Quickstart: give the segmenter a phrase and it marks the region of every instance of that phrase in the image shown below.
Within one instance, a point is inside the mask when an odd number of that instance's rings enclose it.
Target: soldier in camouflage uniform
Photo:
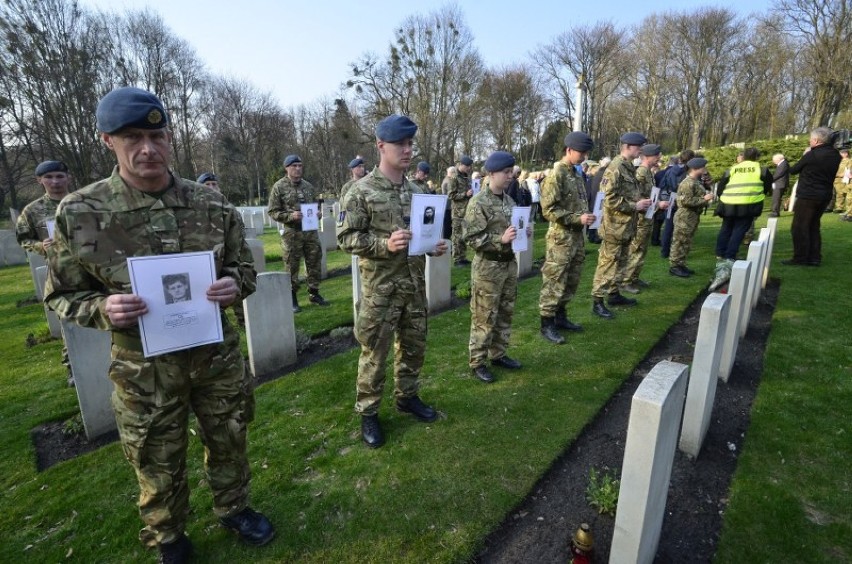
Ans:
[[[471,324],[469,344],[469,364],[474,373],[482,382],[491,383],[495,378],[486,365],[489,358],[493,365],[511,369],[521,369],[521,363],[505,355],[511,333],[511,325],[517,292],[517,264],[511,243],[517,236],[516,228],[511,224],[512,212],[515,202],[504,191],[513,177],[514,156],[504,151],[496,151],[489,156],[484,165],[491,180],[489,188],[482,190],[471,199],[466,212],[464,231],[466,243],[475,251],[472,269],[471,308]],[[531,228],[526,226],[527,233],[531,236]]]
[[[648,220],[644,212],[636,212],[636,233],[632,240],[629,248],[627,264],[624,272],[621,276],[621,290],[633,294],[638,294],[642,288],[646,288],[650,285],[640,278],[649,246],[654,222],[653,218]],[[646,144],[640,149],[642,162],[636,169],[636,179],[639,186],[640,199],[651,198],[651,192],[654,186],[654,175],[651,169],[658,163],[661,156],[661,146],[654,144]],[[668,202],[659,202],[659,209],[664,210],[668,208]]]
[[[319,287],[321,276],[322,250],[318,230],[302,231],[302,214],[300,204],[319,203],[319,195],[311,183],[302,178],[303,165],[299,155],[288,155],[283,162],[288,175],[276,181],[270,192],[267,212],[270,217],[284,226],[281,237],[282,257],[286,271],[290,273],[293,308],[294,313],[301,311],[298,302],[297,295],[299,288],[299,272],[301,263],[304,258],[309,296],[309,301],[320,306],[329,305],[319,293]],[[321,205],[316,217],[321,218]]]
[[[713,194],[706,191],[701,179],[706,171],[706,159],[696,157],[687,162],[688,172],[687,177],[679,184],[677,192],[677,209],[674,219],[674,231],[670,256],[670,274],[680,277],[690,277],[694,272],[686,266],[686,259],[699,224],[701,215],[709,202],[713,200]]]
[[[53,239],[50,235],[47,221],[54,221],[57,207],[59,203],[68,193],[71,180],[67,165],[60,161],[44,161],[38,165],[35,171],[36,180],[45,190],[44,196],[32,202],[25,207],[18,218],[16,225],[16,234],[17,242],[24,250],[38,254],[46,258],[51,250]],[[62,356],[62,362],[66,369],[66,382],[69,387],[74,387],[75,383],[68,356],[67,348],[63,343]]]
[[[414,175],[408,181],[415,185],[421,192],[429,194],[433,192],[429,185],[429,174],[431,169],[429,163],[422,161],[417,164],[417,166]]]
[[[585,254],[583,228],[595,222],[596,218],[590,211],[584,180],[576,168],[585,158],[594,145],[590,136],[581,132],[571,132],[564,139],[565,150],[562,159],[555,164],[551,173],[547,175],[541,187],[541,208],[543,216],[550,222],[546,238],[546,255],[542,270],[542,283],[539,306],[541,321],[541,333],[544,338],[556,344],[563,344],[565,340],[556,329],[582,331],[582,327],[568,320],[566,312],[567,303],[572,300],[580,280]]]
[[[603,208],[603,218],[599,233],[602,239],[598,262],[593,281],[593,312],[602,318],[610,319],[615,316],[602,302],[607,295],[609,305],[636,305],[636,300],[624,297],[619,291],[620,276],[625,270],[629,256],[630,243],[635,234],[637,212],[644,212],[651,204],[650,198],[641,198],[640,188],[635,176],[634,159],[639,156],[641,147],[647,141],[643,134],[630,132],[621,136],[621,153],[613,159],[603,175],[600,188],[605,192]]]
[[[841,148],[840,153],[842,159],[835,176],[834,184],[835,196],[836,197],[834,209],[838,212],[845,213],[848,204],[852,204],[852,183],[849,175],[852,174],[852,159],[848,148]]]
[[[363,160],[361,157],[357,157],[348,163],[348,167],[350,170],[351,177],[341,188],[338,197],[342,210],[344,199],[352,185],[366,175],[366,168]]]
[[[395,401],[397,410],[411,414],[421,421],[430,422],[437,418],[437,412],[418,397],[418,381],[425,354],[427,315],[425,288],[425,256],[408,256],[407,249],[411,234],[409,230],[411,195],[420,191],[403,176],[410,163],[417,126],[407,116],[391,115],[377,124],[376,133],[380,161],[378,167],[353,187],[346,199],[346,206],[338,218],[337,239],[342,249],[359,257],[362,292],[354,334],[361,345],[358,373],[355,410],[361,415],[362,438],[368,447],[377,448],[385,442],[378,416],[385,380],[385,362],[395,336],[396,355],[394,365]],[[448,249],[442,240],[433,252],[440,256]]]
[[[207,299],[227,308],[241,297],[239,289],[253,287],[254,265],[240,261],[246,246],[235,210],[222,196],[193,182],[173,176],[168,167],[171,138],[163,105],[153,94],[136,88],[119,88],[106,95],[97,106],[97,122],[102,141],[116,154],[118,165],[109,178],[96,182],[66,197],[57,209],[54,251],[50,254],[46,301],[60,316],[83,326],[112,331],[112,359],[109,375],[114,384],[112,402],[125,456],[135,469],[140,489],[139,510],[145,525],[139,537],[148,546],[159,546],[161,562],[188,562],[193,546],[183,532],[189,512],[189,489],[186,462],[189,410],[195,413],[205,451],[206,478],[213,495],[214,509],[222,525],[237,532],[244,541],[258,545],[271,541],[275,530],[266,518],[248,507],[250,472],[246,451],[247,426],[253,416],[252,380],[240,352],[238,336],[222,313],[224,341],[145,359],[137,321],[148,312],[145,299],[132,293],[126,258],[213,250],[219,278],[207,290]]]
[[[473,161],[470,157],[464,155],[456,166],[457,175],[448,186],[448,195],[451,202],[452,224],[452,232],[451,236],[452,246],[452,255],[456,265],[461,266],[469,265],[470,261],[466,257],[466,247],[463,229],[465,215],[468,203],[473,194],[471,189],[470,174]]]

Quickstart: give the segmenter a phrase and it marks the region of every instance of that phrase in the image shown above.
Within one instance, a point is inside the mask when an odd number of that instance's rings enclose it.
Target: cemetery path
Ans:
[[[594,561],[608,562],[615,516],[601,515],[587,503],[585,495],[590,470],[607,471],[620,478],[632,394],[655,363],[665,360],[691,364],[701,307],[707,295],[703,292],[684,313],[680,321],[672,326],[595,418],[533,488],[531,494],[508,515],[500,526],[486,538],[484,547],[474,561],[482,564],[528,562],[562,564],[570,559],[569,538],[581,523],[588,523],[594,536]],[[718,382],[710,426],[698,459],[691,460],[680,451],[676,451],[656,564],[711,562],[715,553],[731,480],[750,420],[750,412],[763,369],[763,358],[779,288],[777,280],[770,280],[751,316],[748,331],[739,344],[735,361],[728,383]]]

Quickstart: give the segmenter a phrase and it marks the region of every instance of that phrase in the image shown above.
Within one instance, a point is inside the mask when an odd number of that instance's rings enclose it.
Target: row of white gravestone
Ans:
[[[747,261],[737,261],[734,265],[727,295],[715,293],[707,297],[702,307],[692,366],[665,361],[656,365],[639,386],[632,400],[614,531],[610,553],[610,563],[650,563],[654,561],[661,533],[675,450],[680,432],[679,450],[697,458],[709,427],[718,379],[727,382],[732,369],[738,341],[745,333],[751,313],[766,282],[778,219],[770,218],[768,227],[762,230],[759,240],[751,242]]]
[[[26,264],[27,260],[26,252],[20,247],[17,241],[15,232],[12,230],[0,230],[0,266],[12,266]]]

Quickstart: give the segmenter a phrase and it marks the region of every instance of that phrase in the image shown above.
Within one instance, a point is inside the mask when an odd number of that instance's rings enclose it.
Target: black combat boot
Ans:
[[[610,295],[608,299],[608,304],[611,306],[633,306],[637,304],[637,300],[630,298],[628,298],[617,292]]]
[[[193,545],[186,535],[182,534],[180,538],[172,542],[158,545],[159,553],[158,564],[183,564],[189,562],[193,554]]]
[[[692,275],[683,265],[677,265],[670,268],[669,271],[671,275],[684,278],[688,278]]]
[[[583,332],[583,327],[570,321],[567,316],[564,306],[557,310],[555,318],[555,328],[560,329],[576,332]]]
[[[296,290],[292,290],[292,303],[293,313],[297,313],[301,312],[301,309],[298,303],[297,292]]]
[[[555,344],[561,344],[565,343],[565,339],[560,335],[556,329],[555,318],[541,316],[541,326],[540,333],[545,339]]]
[[[396,400],[396,410],[403,413],[409,413],[422,422],[432,422],[436,420],[438,416],[437,412],[430,406],[423,403],[421,399],[416,395],[406,398],[400,398]]]
[[[383,432],[377,415],[362,415],[361,426],[362,438],[365,444],[371,448],[376,448],[380,447],[384,444],[385,440]]]
[[[495,379],[494,375],[491,373],[485,365],[480,365],[473,369],[474,375],[481,381],[485,383],[492,383]]]
[[[598,316],[605,319],[613,319],[615,316],[611,311],[607,309],[603,302],[603,298],[595,298],[593,305],[593,313]]]
[[[219,521],[225,527],[237,533],[242,541],[249,545],[260,546],[265,545],[273,539],[275,535],[275,530],[268,518],[258,512],[247,507],[233,516],[220,518]]]
[[[319,293],[318,289],[309,289],[309,300],[310,302],[320,306],[326,306],[330,305]]]

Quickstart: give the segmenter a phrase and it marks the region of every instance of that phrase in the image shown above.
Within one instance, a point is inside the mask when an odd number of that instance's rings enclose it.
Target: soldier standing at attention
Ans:
[[[565,150],[562,159],[556,162],[551,173],[545,177],[541,187],[541,212],[550,225],[546,237],[546,255],[542,270],[542,283],[539,306],[541,319],[541,333],[544,338],[556,344],[563,344],[565,340],[557,330],[582,331],[582,327],[568,320],[566,310],[567,303],[573,298],[579,283],[585,256],[583,228],[595,222],[596,218],[590,211],[584,179],[575,167],[582,162],[594,145],[590,136],[581,132],[571,132],[564,139]]]
[[[649,286],[648,282],[641,280],[640,275],[644,265],[651,238],[654,220],[645,218],[645,213],[636,211],[637,220],[636,233],[629,247],[627,265],[624,273],[621,278],[623,291],[633,294],[638,294],[642,289]],[[640,148],[642,163],[636,169],[636,177],[640,192],[640,198],[645,199],[651,197],[651,192],[654,186],[654,175],[652,170],[657,164],[661,156],[661,146],[654,144],[647,144]],[[659,209],[664,210],[668,208],[668,202],[659,202]]]
[[[407,117],[393,114],[376,125],[376,143],[380,157],[379,166],[351,189],[338,220],[338,243],[344,251],[358,256],[363,291],[354,333],[361,346],[357,377],[355,410],[361,415],[362,438],[368,447],[379,448],[385,441],[378,416],[385,380],[385,362],[395,336],[396,355],[394,365],[395,401],[397,411],[411,414],[422,422],[432,422],[438,418],[437,411],[422,402],[418,395],[418,380],[424,359],[427,328],[427,313],[425,287],[425,256],[407,256],[408,243],[412,235],[408,229],[412,194],[420,191],[405,178],[413,151],[413,139],[418,126]],[[445,242],[440,241],[432,254],[439,256],[448,250]]]
[[[449,186],[449,198],[451,202],[452,220],[452,255],[456,266],[463,266],[471,264],[466,257],[466,247],[463,229],[465,215],[468,203],[473,194],[469,175],[474,161],[469,156],[462,156],[456,167],[457,175],[454,180]]]
[[[593,313],[605,319],[610,319],[615,316],[602,302],[607,295],[609,305],[636,305],[636,300],[622,296],[619,291],[619,277],[625,270],[629,256],[630,243],[635,234],[637,212],[644,212],[651,204],[650,198],[641,198],[639,185],[636,179],[633,160],[639,156],[641,148],[647,141],[643,134],[633,132],[628,132],[621,136],[621,153],[613,159],[607,168],[602,179],[600,189],[605,191],[602,222],[599,233],[602,240],[597,267],[594,275],[592,295],[594,300]]]
[[[677,208],[674,219],[674,230],[670,255],[670,274],[680,277],[690,277],[694,272],[686,266],[686,259],[699,224],[701,215],[708,202],[712,201],[714,197],[712,193],[707,193],[701,179],[706,171],[707,159],[696,157],[687,162],[688,174],[678,187],[676,200]]]
[[[433,193],[428,183],[430,170],[430,164],[421,160],[417,165],[414,175],[408,180],[413,184],[423,193]]]
[[[516,203],[504,192],[513,177],[514,156],[504,151],[496,151],[489,156],[484,165],[490,177],[489,188],[481,190],[469,203],[465,217],[465,241],[475,252],[472,268],[471,308],[471,324],[469,344],[469,364],[474,373],[482,382],[490,383],[495,380],[485,363],[490,358],[492,365],[510,369],[521,369],[521,363],[505,355],[511,333],[511,325],[517,292],[517,264],[511,243],[517,236],[515,227],[511,224],[512,210]],[[530,235],[532,231],[527,225],[526,229]]]
[[[290,273],[293,308],[293,312],[301,312],[297,298],[299,287],[299,272],[301,263],[304,258],[309,296],[309,302],[322,306],[329,305],[319,293],[321,273],[322,250],[318,230],[302,232],[302,219],[301,204],[318,203],[318,193],[310,182],[303,179],[303,165],[299,155],[289,155],[283,160],[287,175],[275,182],[270,192],[267,212],[270,217],[283,225],[282,241],[282,257],[286,271]],[[316,218],[321,219],[321,205]]]
[[[224,341],[145,359],[138,327],[138,318],[148,312],[144,299],[132,293],[126,257],[214,250],[219,278],[207,289],[206,298],[224,308],[241,298],[241,288],[254,287],[254,265],[240,261],[247,250],[236,211],[224,197],[193,182],[175,177],[169,169],[171,139],[165,107],[152,93],[126,86],[109,92],[97,105],[97,126],[104,144],[117,155],[118,164],[111,176],[71,194],[60,204],[56,215],[55,252],[50,254],[46,301],[60,316],[83,326],[112,331],[110,378],[114,384],[112,402],[125,455],[135,470],[140,488],[139,507],[144,526],[139,537],[146,546],[159,548],[161,562],[187,562],[192,555],[192,544],[183,532],[189,512],[189,489],[186,462],[189,410],[195,413],[205,451],[206,479],[212,491],[214,510],[222,525],[237,532],[244,542],[260,546],[272,540],[275,531],[266,517],[248,507],[250,469],[246,453],[247,426],[253,417],[252,379],[240,352],[238,336],[222,311]]]
[[[341,187],[338,199],[342,206],[345,196],[354,183],[363,178],[366,174],[366,168],[363,160],[361,157],[357,157],[348,163],[348,167],[350,170],[351,178]]]

